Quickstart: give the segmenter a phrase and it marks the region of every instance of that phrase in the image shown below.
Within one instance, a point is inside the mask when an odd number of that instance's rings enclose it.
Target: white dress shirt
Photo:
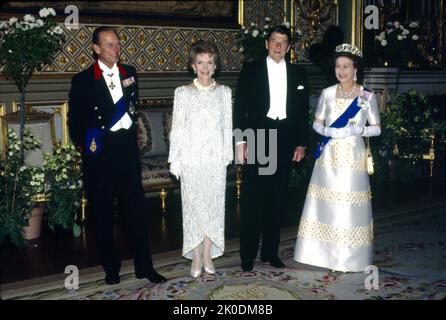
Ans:
[[[123,97],[123,92],[119,75],[119,71],[116,62],[111,69],[109,68],[103,63],[98,59],[98,63],[101,70],[104,78],[107,84],[108,89],[114,103]],[[132,122],[127,112],[122,116],[122,118],[109,130],[116,131],[120,129],[127,129],[131,127]]]
[[[270,103],[270,109],[266,116],[272,119],[277,119],[281,120],[287,118],[286,111],[287,83],[286,64],[284,58],[277,64],[271,57],[267,56],[267,65],[269,85]]]

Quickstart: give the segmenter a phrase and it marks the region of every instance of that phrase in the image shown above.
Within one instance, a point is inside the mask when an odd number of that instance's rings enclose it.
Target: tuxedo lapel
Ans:
[[[267,64],[266,59],[264,59],[261,65],[260,70],[261,91],[263,91],[258,94],[263,94],[264,104],[265,108],[264,113],[265,117],[268,112],[270,104],[270,95],[269,80]]]
[[[295,82],[291,68],[292,67],[290,63],[286,61],[287,84],[287,88],[286,107],[286,111],[288,116],[290,113],[289,109],[291,106],[291,101],[292,101],[291,97],[293,96],[294,92],[296,89],[294,86]]]

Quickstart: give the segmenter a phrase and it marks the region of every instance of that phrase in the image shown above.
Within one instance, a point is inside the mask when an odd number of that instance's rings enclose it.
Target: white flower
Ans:
[[[1,22],[0,25],[0,31],[2,29],[6,29],[8,26],[8,24],[3,22]]]
[[[255,25],[255,23],[252,22],[251,25],[253,28]]]
[[[12,53],[13,51],[9,49],[8,52],[8,53]]]
[[[55,16],[56,16],[56,13],[54,9],[52,8],[48,8],[48,11],[50,15]]]
[[[400,24],[397,20],[396,22],[395,20],[394,25],[397,29],[398,28]]]
[[[248,34],[249,32],[249,30],[247,28],[244,32],[244,34]]]
[[[243,24],[242,29],[243,30],[247,29],[246,28]]]
[[[55,26],[53,29],[51,34],[55,33],[58,34],[63,34],[63,29],[59,26]]]
[[[241,46],[239,49],[239,52],[243,52],[244,50],[243,46],[242,48]]]
[[[284,26],[288,28],[290,27],[290,23],[286,21],[285,21],[281,24]]]
[[[43,27],[44,23],[42,19],[38,19],[36,22],[37,26],[41,27],[42,25]]]
[[[254,30],[252,33],[252,35],[254,38],[258,36],[257,35],[259,34],[259,31],[258,30]]]
[[[381,46],[386,46],[387,44],[387,40],[382,40],[381,42]]]
[[[267,22],[268,22],[272,20],[268,17],[266,17],[263,19]]]
[[[405,29],[404,29],[402,33],[404,35],[406,35],[410,33],[409,30]]]
[[[412,21],[409,25],[409,27],[414,28],[418,27],[419,26],[418,22],[413,21],[413,23]]]
[[[15,17],[12,17],[11,19],[10,17],[9,24],[11,26],[17,22],[19,20]]]
[[[420,38],[416,35],[413,35],[412,38],[413,40],[417,40]]]
[[[404,38],[400,35],[398,35],[397,38],[398,40],[402,40]]]
[[[35,19],[33,15],[27,14],[24,16],[24,21],[29,22],[35,22]]]

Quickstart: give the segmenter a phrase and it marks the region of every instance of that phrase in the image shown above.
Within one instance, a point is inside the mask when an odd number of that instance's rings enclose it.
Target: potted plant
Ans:
[[[61,228],[67,230],[72,230],[73,235],[77,237],[81,232],[79,225],[77,224],[78,212],[81,204],[82,186],[81,179],[82,175],[80,169],[81,155],[72,144],[63,145],[57,144],[53,150],[53,154],[44,154],[44,166],[47,177],[46,204],[48,224],[51,230],[55,231],[55,229]]]
[[[51,8],[44,8],[39,11],[39,16],[37,19],[32,15],[26,14],[21,21],[14,17],[10,18],[9,22],[0,24],[0,37],[1,41],[0,50],[0,65],[2,69],[2,73],[6,78],[14,81],[20,93],[20,141],[23,137],[25,113],[25,94],[27,85],[34,71],[41,71],[45,64],[49,63],[56,51],[60,49],[65,38],[63,30],[55,20],[55,11]]]
[[[22,161],[22,152],[33,151],[41,147],[41,142],[33,136],[32,130],[25,128],[22,142],[16,133],[10,129],[7,134],[8,139],[5,153],[0,155],[0,243],[9,237],[12,242],[19,247],[25,247],[25,242],[22,235],[23,228],[28,226],[33,210],[36,206],[37,201],[44,193],[44,183],[45,175],[42,167],[25,165]]]

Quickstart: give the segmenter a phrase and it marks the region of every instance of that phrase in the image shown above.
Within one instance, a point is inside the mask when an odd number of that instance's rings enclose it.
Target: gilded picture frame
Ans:
[[[236,27],[238,22],[239,14],[239,10],[242,0],[206,0],[170,1],[163,0],[159,1],[86,1],[70,2],[66,1],[54,2],[7,2],[2,5],[2,11],[8,14],[13,13],[24,13],[37,12],[40,8],[47,7],[53,7],[59,17],[68,16],[65,12],[65,8],[70,5],[75,5],[79,13],[79,22],[86,23],[129,24],[133,25],[143,23],[154,25],[201,26],[206,26]]]
[[[25,105],[39,111],[49,113],[54,115],[53,119],[54,127],[52,132],[54,139],[54,143],[59,143],[63,145],[67,145],[69,141],[69,137],[67,125],[68,100],[55,100],[53,101],[34,101],[26,102]],[[13,112],[18,111],[19,109],[19,102],[13,101]]]

